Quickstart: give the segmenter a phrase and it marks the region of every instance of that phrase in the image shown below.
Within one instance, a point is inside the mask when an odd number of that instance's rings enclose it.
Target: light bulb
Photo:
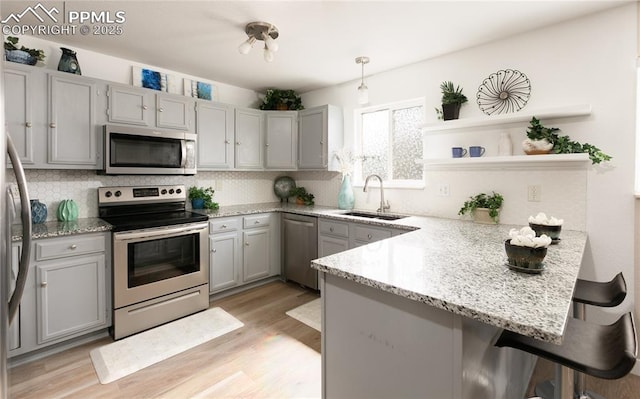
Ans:
[[[248,54],[256,40],[254,36],[250,37],[238,47],[238,51],[242,54]]]
[[[368,92],[368,88],[363,82],[358,88],[358,103],[362,105],[367,104],[369,101]]]
[[[277,52],[279,47],[278,43],[268,34],[265,34],[264,37],[264,41],[269,50],[273,52]]]
[[[267,62],[272,62],[274,59],[274,54],[265,44],[264,51],[264,60]]]

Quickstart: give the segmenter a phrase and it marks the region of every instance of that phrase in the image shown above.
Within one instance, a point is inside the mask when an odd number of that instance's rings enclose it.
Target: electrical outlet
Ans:
[[[448,184],[440,184],[438,190],[438,196],[446,197],[450,196],[450,188]]]
[[[531,202],[541,202],[541,185],[529,185],[528,188],[528,201]]]

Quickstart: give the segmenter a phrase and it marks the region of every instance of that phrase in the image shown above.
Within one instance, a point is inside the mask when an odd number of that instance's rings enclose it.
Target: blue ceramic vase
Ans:
[[[345,210],[350,210],[354,208],[355,203],[355,199],[353,189],[351,183],[350,174],[344,174],[340,190],[338,196],[338,208]]]
[[[192,208],[195,209],[203,209],[204,207],[204,199],[200,198],[196,198],[191,200]]]
[[[37,198],[30,200],[31,209],[32,223],[35,224],[43,223],[47,217],[47,208],[45,204],[40,202]]]
[[[57,209],[57,217],[59,221],[64,222],[75,221],[78,217],[78,208],[76,204],[73,200],[64,200],[60,202],[60,203]]]

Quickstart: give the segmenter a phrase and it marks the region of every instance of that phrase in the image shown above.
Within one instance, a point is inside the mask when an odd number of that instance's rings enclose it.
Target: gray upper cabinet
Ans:
[[[248,169],[263,170],[263,143],[264,139],[263,130],[263,111],[245,108],[236,108],[235,113],[235,167],[238,169]]]
[[[290,170],[297,170],[297,143],[298,139],[297,128],[297,117],[298,113],[295,111],[265,111],[265,169]]]
[[[198,144],[198,170],[222,170],[234,168],[234,109],[232,105],[218,103],[207,101],[197,101],[196,106],[196,128]]]
[[[108,97],[108,121],[112,123],[119,123],[160,128],[182,130],[193,132],[194,128],[191,122],[194,111],[194,99],[173,94],[156,92],[150,89],[140,88],[130,86],[110,85]]]
[[[96,89],[96,82],[92,80],[75,76],[68,77],[57,75],[49,75],[49,144],[48,163],[74,166],[82,165],[88,168],[97,169],[99,161],[98,152],[98,138],[95,119]]]
[[[333,153],[343,146],[343,120],[342,109],[336,106],[330,105],[326,105],[299,111],[298,115],[299,121],[298,137],[299,135],[298,164],[298,169],[310,169],[317,170],[340,171]]]
[[[33,105],[31,87],[33,79],[32,73],[28,71],[4,69],[4,76],[5,104],[5,122],[7,130],[12,139],[20,157],[21,162],[26,165],[35,163],[33,150],[34,130],[38,129],[43,130],[42,117],[37,122],[34,120]]]

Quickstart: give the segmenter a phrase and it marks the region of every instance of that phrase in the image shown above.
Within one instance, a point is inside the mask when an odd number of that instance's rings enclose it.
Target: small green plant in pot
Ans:
[[[499,211],[503,203],[504,199],[502,195],[493,191],[491,195],[483,193],[478,194],[469,198],[469,200],[465,201],[458,213],[460,216],[471,212],[474,222],[478,223],[493,224],[497,224],[499,220]]]
[[[442,112],[435,108],[439,118],[446,120],[458,119],[461,106],[468,101],[466,96],[462,93],[462,89],[460,86],[456,86],[450,81],[441,82],[440,88],[442,92]]]
[[[260,106],[260,110],[300,110],[304,109],[300,96],[297,95],[294,90],[268,89],[262,104]]]
[[[219,208],[219,203],[213,202],[212,198],[214,191],[212,187],[199,187],[191,186],[188,191],[188,196],[191,201],[193,209],[208,209],[215,210]]]
[[[296,197],[296,203],[300,205],[314,205],[314,194],[308,193],[305,187],[296,187],[291,190],[291,196]]]
[[[7,61],[15,62],[30,65],[35,65],[39,61],[43,62],[45,58],[45,54],[43,50],[26,48],[25,46],[17,47],[19,39],[9,35],[4,43],[5,54]]]

